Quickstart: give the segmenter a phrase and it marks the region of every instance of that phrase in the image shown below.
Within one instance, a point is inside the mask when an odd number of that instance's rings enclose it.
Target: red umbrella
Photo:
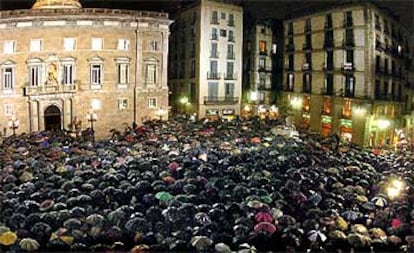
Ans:
[[[269,222],[260,222],[254,226],[254,231],[258,232],[263,231],[265,231],[271,234],[273,234],[277,230],[276,226]]]
[[[272,222],[273,220],[273,219],[272,215],[266,212],[258,212],[255,216],[255,220],[258,222]]]

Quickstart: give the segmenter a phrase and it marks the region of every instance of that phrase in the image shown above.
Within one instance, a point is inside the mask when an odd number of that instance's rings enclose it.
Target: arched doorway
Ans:
[[[53,131],[60,130],[61,130],[61,112],[59,108],[56,106],[52,105],[47,107],[44,113],[45,126],[45,130]]]

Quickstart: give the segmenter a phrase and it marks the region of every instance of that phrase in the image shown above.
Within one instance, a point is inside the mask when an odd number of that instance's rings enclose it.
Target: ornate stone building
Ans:
[[[12,117],[20,121],[16,133],[55,129],[67,129],[77,123],[83,129],[94,125],[97,136],[106,136],[112,128],[122,128],[135,122],[138,124],[146,119],[158,117],[164,119],[168,117],[167,63],[170,19],[166,13],[112,9],[82,8],[78,0],[37,0],[32,9],[0,11],[0,106],[0,125],[8,136]],[[90,122],[87,117],[92,113],[97,116],[97,122]]]

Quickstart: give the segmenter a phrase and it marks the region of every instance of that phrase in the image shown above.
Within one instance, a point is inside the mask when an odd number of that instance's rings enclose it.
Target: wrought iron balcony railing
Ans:
[[[236,104],[239,102],[239,98],[237,97],[232,97],[226,96],[222,97],[216,96],[205,96],[204,99],[204,104],[207,105],[223,105]]]

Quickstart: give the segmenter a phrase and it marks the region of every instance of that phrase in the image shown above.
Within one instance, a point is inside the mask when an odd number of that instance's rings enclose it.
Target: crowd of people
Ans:
[[[327,141],[316,135],[289,135],[276,130],[283,122],[277,120],[237,119],[229,122],[189,121],[182,119],[172,119],[168,121],[151,121],[114,135],[110,139],[93,142],[86,138],[73,136],[60,132],[42,132],[6,137],[0,147],[0,252],[40,251],[45,252],[98,252],[105,251],[136,252],[151,251],[255,252],[260,251],[285,252],[372,252],[409,251],[414,249],[413,172],[413,157],[411,152],[378,155],[359,147],[335,148]]]

